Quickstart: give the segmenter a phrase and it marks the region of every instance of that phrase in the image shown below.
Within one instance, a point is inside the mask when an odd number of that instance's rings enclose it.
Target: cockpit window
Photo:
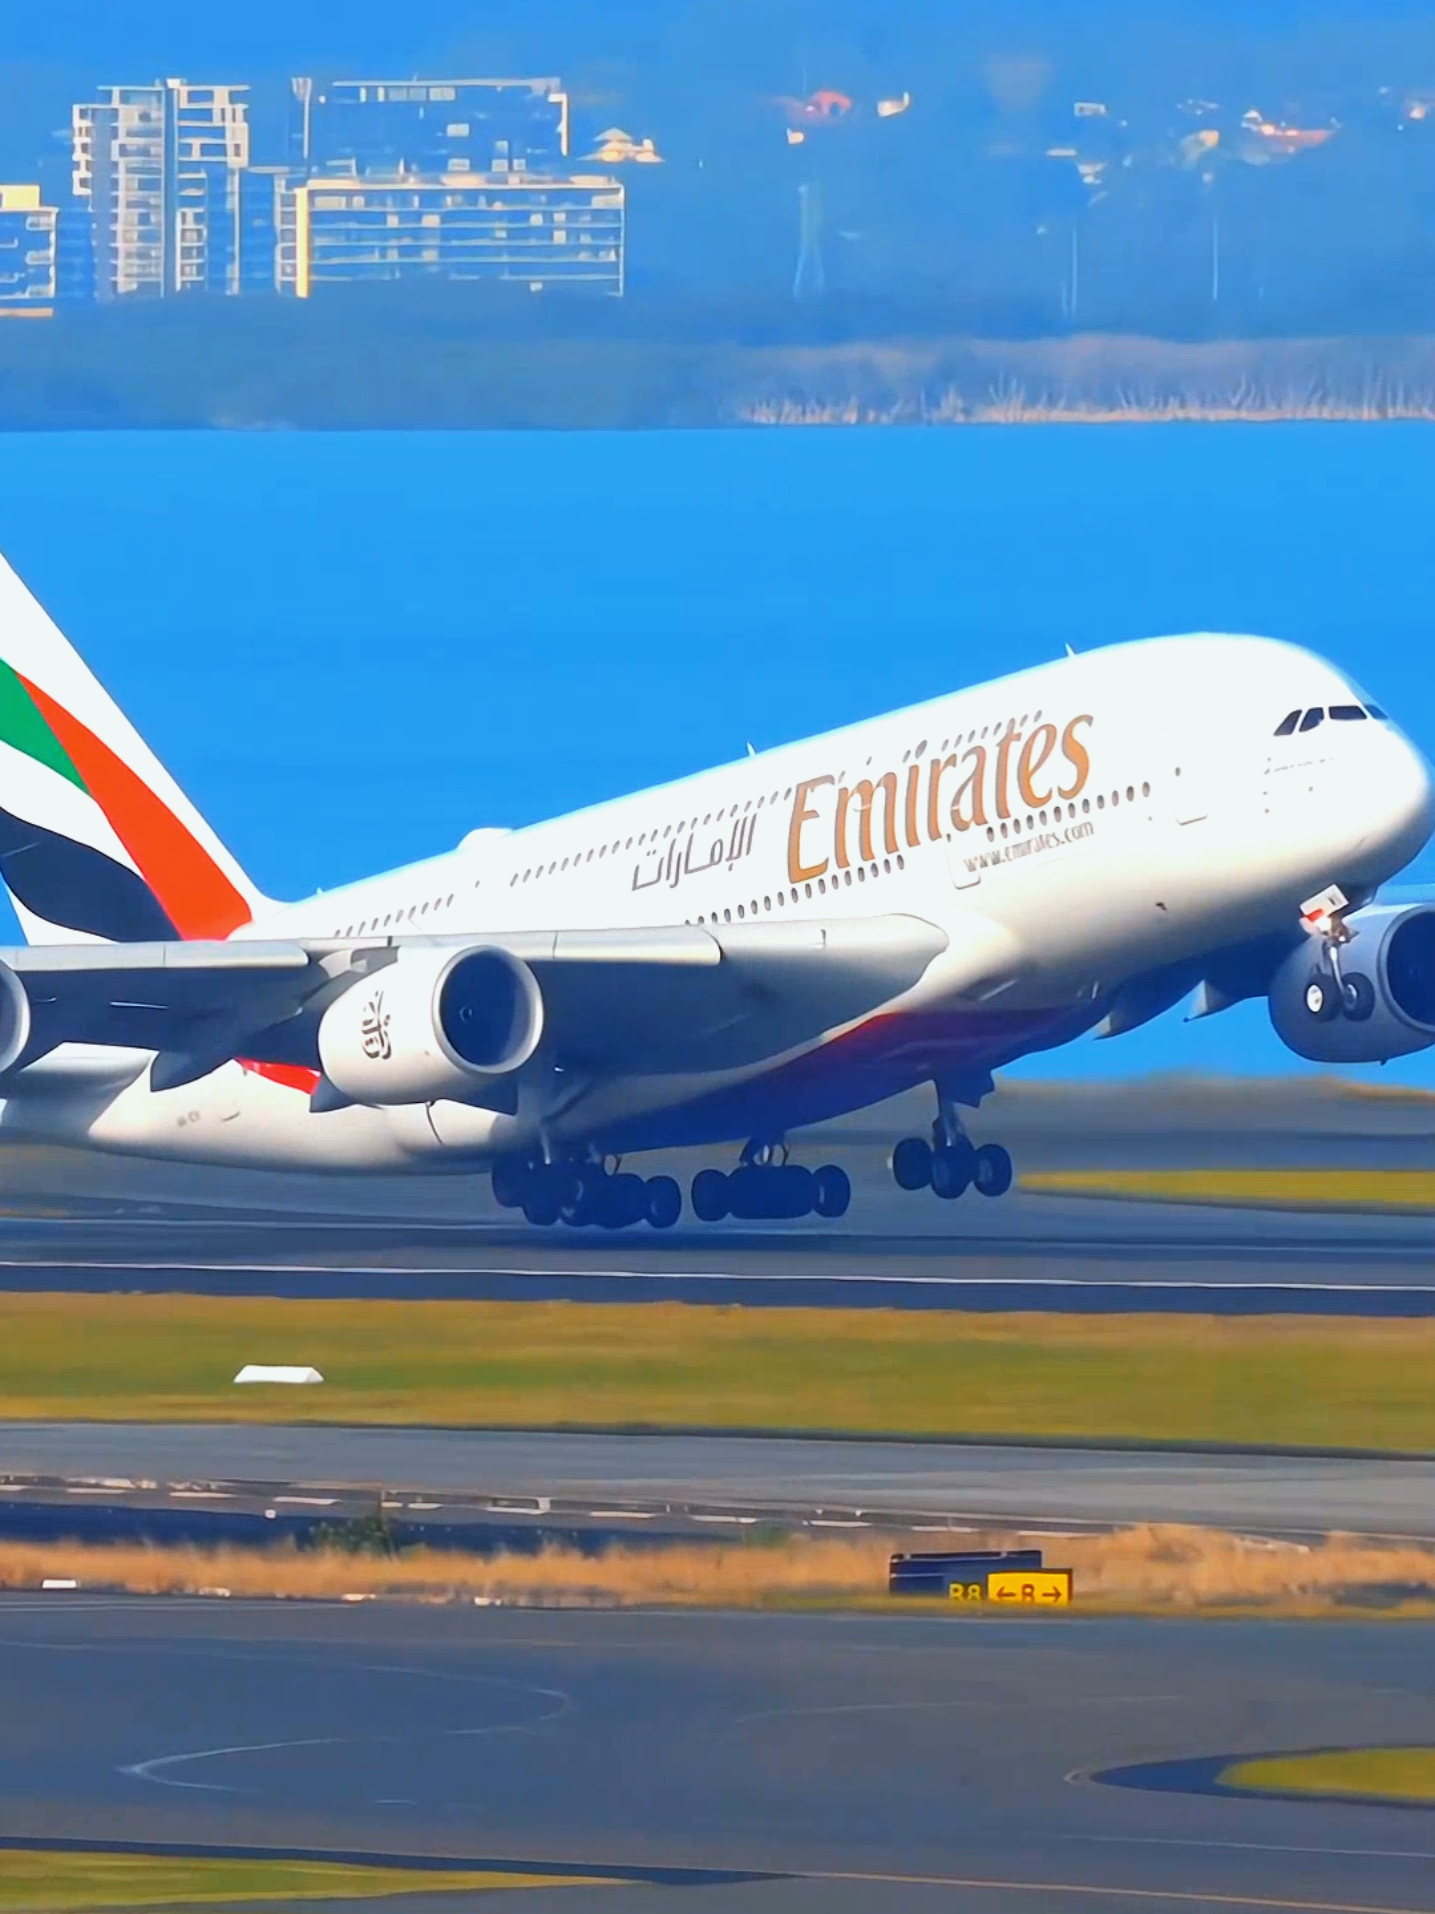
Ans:
[[[1317,727],[1323,721],[1324,711],[1320,708],[1314,708],[1306,711],[1298,727],[1301,732],[1308,732]]]
[[[1339,721],[1365,721],[1367,714],[1362,706],[1354,704],[1334,705],[1329,708],[1329,715],[1332,720]]]
[[[1298,709],[1289,713],[1275,729],[1274,735],[1278,737],[1291,735],[1295,731],[1301,715],[1300,710]]]
[[[1368,703],[1365,708],[1370,718],[1384,722],[1389,722],[1388,716],[1383,709],[1374,704]]]

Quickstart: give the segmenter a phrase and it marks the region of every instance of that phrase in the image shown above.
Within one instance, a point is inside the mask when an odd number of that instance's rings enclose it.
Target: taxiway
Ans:
[[[565,1612],[89,1601],[53,1596],[0,1602],[0,1834],[13,1839],[88,1839],[434,1856],[689,1872],[687,1885],[530,1890],[513,1902],[530,1910],[694,1905],[733,1914],[932,1908],[1035,1914],[1097,1905],[1435,1910],[1435,1823],[1423,1813],[1102,1786],[1100,1773],[1125,1764],[1321,1745],[1428,1740],[1435,1689],[1435,1628],[1424,1624],[1331,1624]]]
[[[129,1509],[133,1518],[102,1532],[224,1539],[225,1516],[236,1539],[271,1539],[283,1530],[369,1512],[381,1496],[395,1519],[417,1527],[477,1524],[470,1545],[491,1547],[547,1532],[596,1531],[598,1537],[685,1533],[769,1522],[842,1528],[1103,1528],[1143,1522],[1185,1522],[1276,1535],[1310,1535],[1337,1529],[1377,1535],[1435,1537],[1435,1459],[1226,1453],[714,1435],[522,1432],[255,1425],[0,1424],[0,1535],[97,1534],[106,1509]]]

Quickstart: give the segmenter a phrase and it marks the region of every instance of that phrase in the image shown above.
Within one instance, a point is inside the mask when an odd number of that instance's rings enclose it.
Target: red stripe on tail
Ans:
[[[251,908],[211,856],[138,775],[85,726],[26,679],[22,681],[170,919],[184,939],[222,939],[252,918]]]

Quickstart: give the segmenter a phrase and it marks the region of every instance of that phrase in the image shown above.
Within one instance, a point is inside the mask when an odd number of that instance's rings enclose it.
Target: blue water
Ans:
[[[287,897],[441,850],[476,825],[524,822],[1058,655],[1062,649],[1197,627],[1268,632],[1324,651],[1352,672],[1435,755],[1435,545],[1429,536],[1435,433],[1423,424],[1080,427],[602,435],[67,435],[0,437],[0,544],[262,887]],[[1295,1067],[1252,1006],[1188,1030],[1175,1017],[1107,1046],[1087,1043],[1033,1066],[1044,1072]],[[1435,1084],[1435,1067],[1420,1060],[1399,1076]],[[1435,880],[1429,854],[1413,876]]]

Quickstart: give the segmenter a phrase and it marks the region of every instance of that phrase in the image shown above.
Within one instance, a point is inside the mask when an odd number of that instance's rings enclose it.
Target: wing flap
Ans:
[[[922,919],[893,916],[822,924],[805,922],[720,926],[694,933],[707,942],[711,956],[685,946],[676,961],[626,949],[604,956],[600,938],[571,958],[561,935],[550,958],[529,958],[543,992],[547,1030],[565,1066],[600,1073],[674,1073],[734,1068],[780,1054],[870,1013],[912,987],[948,943],[944,933]]]

